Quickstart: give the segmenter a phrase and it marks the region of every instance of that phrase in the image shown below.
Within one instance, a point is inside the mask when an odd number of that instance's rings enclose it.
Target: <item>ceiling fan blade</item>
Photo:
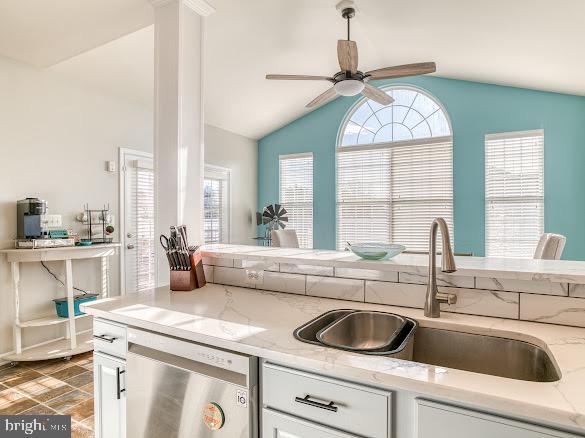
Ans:
[[[432,73],[436,71],[436,64],[433,62],[421,63],[409,64],[378,69],[367,72],[366,75],[371,79],[377,80],[378,79],[388,79]]]
[[[394,102],[394,99],[383,91],[367,83],[364,83],[365,86],[362,92],[363,95],[372,100],[382,105],[389,105]]]
[[[332,87],[326,91],[318,96],[306,105],[307,108],[310,108],[318,106],[332,99],[337,96],[336,90]]]
[[[358,54],[357,45],[355,41],[347,40],[338,40],[337,51],[339,64],[342,71],[349,71],[352,73],[356,73],[358,68]]]
[[[322,80],[332,82],[335,80],[330,77],[325,76],[303,75],[297,75],[275,74],[267,74],[265,79],[272,80]]]

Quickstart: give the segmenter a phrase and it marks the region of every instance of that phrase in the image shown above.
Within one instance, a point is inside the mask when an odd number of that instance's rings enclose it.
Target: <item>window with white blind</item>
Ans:
[[[135,175],[135,186],[134,191],[135,195],[136,233],[136,290],[139,291],[149,289],[155,287],[155,275],[154,220],[154,172],[151,160],[136,160]]]
[[[287,211],[289,220],[286,227],[296,231],[299,242],[299,246],[303,248],[312,248],[313,244],[313,157],[312,153],[303,153],[305,154],[282,155],[279,158],[279,196],[280,202]]]
[[[544,230],[544,130],[515,132],[486,135],[485,140],[485,251],[487,257],[532,257],[540,237]]]
[[[229,169],[206,165],[204,179],[204,237],[205,243],[229,243],[229,193],[230,173]]]
[[[434,217],[442,217],[447,221],[453,239],[453,198],[452,141],[450,125],[446,114],[438,102],[431,96],[419,89],[411,87],[390,87],[384,91],[395,99],[391,105],[384,106],[370,100],[363,100],[350,112],[341,130],[337,152],[337,249],[343,249],[348,242],[389,242],[403,244],[410,250],[428,251],[428,229]]]

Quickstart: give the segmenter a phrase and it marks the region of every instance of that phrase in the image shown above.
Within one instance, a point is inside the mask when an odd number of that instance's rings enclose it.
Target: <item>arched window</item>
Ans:
[[[404,244],[409,250],[428,250],[428,233],[430,224],[435,217],[445,217],[453,237],[453,199],[452,132],[448,116],[440,103],[432,96],[423,90],[408,86],[395,86],[383,90],[395,99],[391,105],[384,106],[368,99],[359,100],[349,112],[341,126],[338,138],[337,155],[337,247],[342,250],[348,242],[388,242]]]

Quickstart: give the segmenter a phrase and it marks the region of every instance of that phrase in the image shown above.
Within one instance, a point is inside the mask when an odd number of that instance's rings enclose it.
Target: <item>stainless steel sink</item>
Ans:
[[[354,324],[349,324],[342,332],[343,336],[335,337],[339,344],[333,348],[351,351],[369,355],[394,357],[402,359],[412,359],[414,335],[418,322],[409,318],[403,318],[406,322],[400,335],[387,345],[378,349],[370,349],[372,345],[363,339],[364,331],[360,330],[358,333],[350,328]],[[360,311],[348,309],[329,311],[306,323],[294,331],[293,335],[300,341],[312,344],[324,346],[329,346],[322,343],[318,338],[318,334],[325,329],[345,317],[355,313],[363,313]],[[386,327],[386,338],[396,330],[391,325],[385,324],[377,324],[378,328]],[[357,343],[365,347],[364,349],[356,348]],[[387,313],[384,315],[395,315]],[[360,342],[355,342],[357,338]],[[393,332],[388,333],[389,329]]]
[[[552,382],[560,380],[560,374],[554,362],[542,348],[527,342],[506,338],[477,334],[472,334],[448,330],[423,327],[419,327],[415,334],[413,361],[428,364],[520,380],[542,382]]]
[[[364,350],[352,348],[353,343],[351,330],[345,332],[348,336],[337,348],[369,355],[393,357],[416,362],[519,380],[539,382],[552,382],[560,380],[560,373],[553,359],[539,346],[526,342],[513,339],[479,334],[474,334],[435,328],[419,327],[416,321],[406,318],[407,322],[402,334],[391,346],[376,350]],[[294,335],[298,340],[312,344],[326,346],[316,337],[321,330],[331,325],[343,317],[358,311],[349,309],[327,312],[295,330]],[[348,344],[345,348],[344,343]]]
[[[317,339],[328,346],[360,351],[380,350],[391,346],[406,324],[406,320],[401,316],[385,312],[367,311],[351,312],[335,321],[321,330],[317,334]]]

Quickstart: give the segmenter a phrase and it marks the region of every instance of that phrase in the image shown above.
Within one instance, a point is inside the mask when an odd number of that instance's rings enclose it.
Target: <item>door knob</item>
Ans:
[[[127,244],[127,249],[134,249],[135,247],[135,245],[130,243],[131,244]]]

